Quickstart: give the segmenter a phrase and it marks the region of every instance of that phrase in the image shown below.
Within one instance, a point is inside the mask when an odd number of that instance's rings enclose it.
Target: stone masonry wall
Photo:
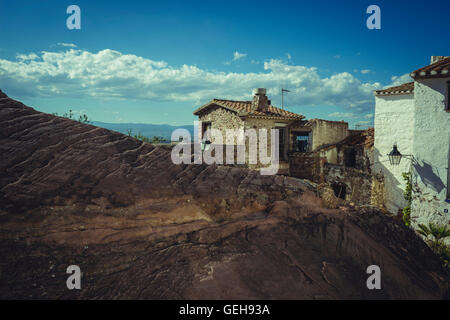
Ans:
[[[276,123],[283,122],[269,119],[249,118],[244,121],[234,112],[221,108],[216,108],[208,113],[199,117],[199,120],[205,122],[211,122],[211,129],[218,129],[222,133],[223,139],[222,143],[226,145],[226,129],[242,129],[247,130],[252,129],[256,130],[256,141],[252,141],[248,138],[245,138],[245,160],[249,168],[256,169],[268,166],[260,162],[259,155],[258,135],[260,129],[267,129],[267,156],[271,156],[271,149],[272,143],[270,130],[275,127]],[[257,155],[257,164],[249,164],[249,150],[252,148],[256,148]],[[211,139],[212,144],[217,144],[217,140]],[[237,140],[235,140],[233,144],[237,145]]]
[[[320,165],[321,158],[315,154],[307,153],[295,153],[290,157],[289,162],[289,168],[291,176],[303,179],[307,179],[317,183],[321,181],[321,163]]]
[[[370,173],[353,168],[326,163],[324,166],[323,171],[325,182],[329,184],[333,187],[338,186],[344,189],[343,194],[345,194],[343,199],[351,203],[359,205],[365,205],[370,204],[371,200],[372,181],[372,177]]]
[[[226,129],[237,129],[244,128],[244,123],[240,117],[236,113],[231,111],[224,108],[214,108],[213,110],[206,114],[199,117],[199,120],[203,122],[211,122],[211,128],[220,130],[222,134],[223,140],[223,144],[226,144],[226,139],[225,141],[226,133]],[[212,139],[211,143],[215,143],[214,139]],[[200,135],[201,133],[201,127],[200,129]]]
[[[330,121],[318,119],[313,119],[315,120],[311,120],[312,124],[312,149],[313,151],[320,146],[339,142],[346,138],[348,134],[348,122],[342,122]]]

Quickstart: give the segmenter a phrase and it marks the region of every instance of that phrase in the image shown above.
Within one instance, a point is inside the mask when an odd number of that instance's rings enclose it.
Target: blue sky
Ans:
[[[281,87],[291,90],[285,100],[286,109],[314,118],[342,120],[365,127],[371,125],[374,103],[372,90],[408,81],[408,73],[429,63],[430,55],[450,55],[450,43],[448,39],[450,2],[443,0],[417,1],[319,1],[138,1],[134,0],[120,1],[45,1],[1,0],[0,5],[0,88],[9,95],[41,111],[64,113],[70,109],[87,115],[94,120],[106,122],[165,123],[177,125],[191,124],[194,119],[192,110],[214,98],[251,99],[251,89],[265,86],[274,105],[281,106]],[[66,8],[73,3],[81,8],[81,30],[68,30],[66,26]],[[370,30],[366,28],[367,8],[372,3],[381,8],[381,30]]]

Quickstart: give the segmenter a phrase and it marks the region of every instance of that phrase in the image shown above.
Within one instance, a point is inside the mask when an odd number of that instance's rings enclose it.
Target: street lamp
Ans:
[[[398,150],[397,145],[393,145],[393,150],[388,154],[389,160],[391,165],[395,165],[393,166],[399,165],[400,161],[401,161],[402,155]]]

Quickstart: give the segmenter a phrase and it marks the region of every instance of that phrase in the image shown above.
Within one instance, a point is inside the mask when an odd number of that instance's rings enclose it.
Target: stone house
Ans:
[[[366,130],[348,130],[348,136],[339,142],[320,146],[315,151],[321,162],[320,169],[320,178],[318,182],[324,182],[332,187],[336,196],[350,203],[363,205],[371,203],[372,193],[372,181],[371,166],[373,162],[374,129],[370,128]]]
[[[441,224],[450,224],[450,175],[449,171],[450,163],[450,57],[432,56],[431,64],[415,71],[410,74],[414,81],[395,87],[375,91],[375,118],[374,171],[379,173],[384,179],[384,195],[383,204],[388,211],[395,214],[408,204],[403,195],[406,185],[401,173],[411,172],[412,182],[411,225],[416,228],[419,223],[426,224],[430,222]],[[399,164],[390,163],[388,155],[393,149],[395,144],[401,155]]]
[[[240,129],[246,130],[255,129],[258,134],[260,129],[279,129],[279,158],[281,163],[287,161],[287,156],[289,141],[288,139],[289,131],[293,124],[302,120],[305,116],[294,113],[272,106],[270,101],[266,95],[266,89],[257,89],[254,94],[253,101],[237,101],[218,99],[214,99],[193,112],[199,117],[199,141],[210,141],[212,144],[237,145],[245,146],[246,156],[245,163],[251,167],[257,168],[262,166],[259,160],[257,164],[253,164],[249,163],[248,151],[253,147],[259,148],[258,141],[251,141],[242,136],[237,137],[232,141],[226,140],[227,134],[227,130]],[[223,140],[219,142],[215,141],[215,137],[211,137],[207,136],[211,129],[219,130],[223,136]],[[269,131],[267,135],[267,154],[271,155],[271,137]]]
[[[246,152],[245,163],[250,168],[259,169],[265,165],[260,163],[254,164],[249,163],[248,150],[256,144],[243,136],[227,141],[223,140],[219,142],[208,136],[208,132],[212,129],[218,129],[224,138],[228,129],[268,129],[278,129],[280,170],[280,174],[289,174],[304,165],[310,173],[316,159],[312,155],[314,150],[323,145],[339,142],[348,136],[348,123],[341,121],[330,121],[318,119],[304,120],[305,116],[273,106],[266,94],[266,89],[261,88],[254,90],[253,101],[237,101],[218,99],[214,99],[194,111],[194,115],[198,116],[199,120],[198,135],[198,140],[213,143],[245,147]],[[271,137],[268,133],[267,155],[271,155]],[[311,178],[300,169],[300,174],[304,178]]]

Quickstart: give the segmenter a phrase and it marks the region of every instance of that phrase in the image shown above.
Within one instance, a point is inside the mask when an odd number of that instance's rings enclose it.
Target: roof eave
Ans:
[[[245,116],[248,118],[259,118],[268,119],[281,120],[285,120],[294,121],[301,120],[305,118],[304,116],[294,117],[275,116],[265,115],[255,115],[249,114]]]
[[[237,110],[234,109],[228,106],[222,104],[214,100],[213,100],[200,107],[193,112],[193,114],[198,116],[201,112],[203,110],[214,105],[220,107],[225,108],[225,109],[238,113],[239,115],[241,111]]]
[[[374,91],[374,96],[383,96],[400,95],[405,95],[414,94],[414,90],[409,90],[411,91],[402,91],[386,92],[387,93],[379,92]]]
[[[449,70],[445,69],[447,70],[443,70],[440,72],[435,71],[427,72],[421,71],[423,72],[412,72],[410,75],[411,78],[416,79],[420,79],[439,78],[450,78],[450,74]]]

